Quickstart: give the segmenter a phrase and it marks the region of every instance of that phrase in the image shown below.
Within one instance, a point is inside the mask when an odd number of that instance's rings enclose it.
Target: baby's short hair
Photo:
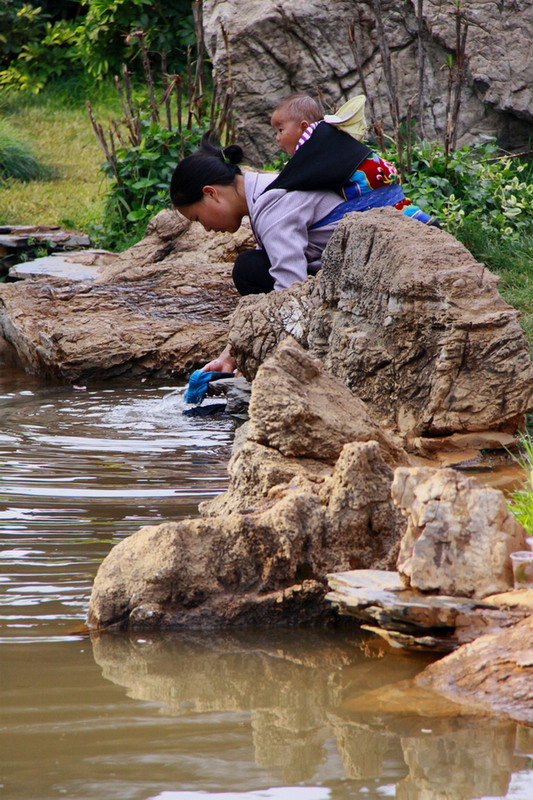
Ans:
[[[323,108],[319,102],[309,95],[302,93],[294,93],[282,99],[275,108],[275,111],[286,111],[290,116],[290,118],[298,122],[306,120],[310,123],[319,121],[323,118],[324,114]]]

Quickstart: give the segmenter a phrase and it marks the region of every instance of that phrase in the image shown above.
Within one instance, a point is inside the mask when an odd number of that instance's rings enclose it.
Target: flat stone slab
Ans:
[[[209,384],[208,391],[208,396],[225,396],[227,403],[225,412],[242,419],[248,419],[248,411],[250,402],[252,385],[242,376],[220,379]]]
[[[489,596],[483,600],[488,603],[507,608],[519,608],[533,612],[533,589],[520,588],[511,591]]]
[[[70,254],[69,256],[53,255],[43,257],[30,261],[19,263],[9,269],[9,277],[16,279],[31,279],[45,277],[56,277],[74,281],[94,281],[101,273],[104,267],[100,265],[81,263],[74,260],[75,254]],[[107,251],[89,251],[98,254],[103,254]]]
[[[425,594],[405,588],[398,573],[375,570],[356,570],[327,575],[330,590],[325,599],[336,605],[340,613],[357,617],[365,623],[364,628],[380,635],[394,646],[448,652],[486,632],[518,622],[531,612],[530,599],[524,598],[523,605],[515,592],[501,593],[494,602],[473,600],[472,598]],[[506,604],[505,599],[506,594],[510,596]]]

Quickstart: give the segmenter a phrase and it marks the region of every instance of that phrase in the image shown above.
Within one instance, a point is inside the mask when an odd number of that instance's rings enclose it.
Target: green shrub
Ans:
[[[53,23],[45,22],[38,38],[34,38],[22,45],[17,61],[0,73],[0,85],[7,88],[35,93],[40,92],[49,81],[63,75],[73,69],[81,69],[78,63],[78,53],[75,46],[77,25],[74,21],[60,20]]]
[[[23,0],[3,0],[0,4],[0,65],[5,69],[12,61],[16,60],[22,48],[27,42],[40,39],[44,23],[48,17],[43,14],[41,6],[34,7]]]
[[[524,234],[533,231],[533,182],[531,178],[531,167],[515,158],[499,156],[495,139],[487,138],[482,143],[465,146],[453,152],[446,158],[443,146],[437,143],[423,143],[412,146],[412,172],[404,182],[404,192],[421,208],[437,217],[444,229],[457,236],[464,226],[472,225],[487,235],[501,236],[507,240],[519,241]],[[392,147],[384,156],[394,161],[395,152]]]
[[[168,67],[174,71],[183,66],[186,49],[195,43],[191,0],[174,0],[170,3],[163,0],[82,0],[82,4],[87,7],[87,14],[77,32],[80,57],[90,75],[100,77],[110,72],[119,73],[123,63],[131,63],[138,55],[137,45],[128,41],[128,34],[139,28],[145,32],[147,48],[152,52],[175,55],[168,60]]]
[[[159,211],[169,207],[169,187],[173,169],[183,155],[187,155],[195,149],[208,126],[207,120],[204,127],[195,125],[183,130],[181,135],[176,127],[169,128],[146,113],[139,116],[141,139],[137,146],[122,146],[116,149],[116,158],[103,164],[102,170],[112,180],[106,202],[104,223],[91,229],[91,238],[101,246],[112,249],[123,249],[143,237],[148,221]]]
[[[4,181],[10,178],[26,182],[34,180],[45,180],[53,177],[53,170],[39,162],[33,154],[29,145],[4,121],[0,120],[0,181]]]
[[[140,62],[137,41],[129,39],[131,32],[144,30],[148,51],[165,54],[168,71],[176,71],[185,64],[188,49],[195,43],[192,3],[188,0],[173,0],[172,4],[159,0],[73,0],[70,4],[15,0],[0,0],[0,87],[38,93],[53,79],[73,72],[84,72],[93,78],[100,78],[109,73],[118,73],[124,62],[135,69]]]

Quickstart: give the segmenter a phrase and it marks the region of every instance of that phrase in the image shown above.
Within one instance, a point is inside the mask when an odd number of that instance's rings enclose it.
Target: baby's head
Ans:
[[[275,109],[271,117],[271,124],[275,132],[278,146],[290,155],[293,155],[304,130],[313,122],[317,122],[323,118],[323,110],[319,102],[308,95],[299,92],[282,99]]]

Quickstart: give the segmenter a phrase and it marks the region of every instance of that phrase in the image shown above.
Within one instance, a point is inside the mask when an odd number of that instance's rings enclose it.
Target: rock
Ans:
[[[509,553],[525,548],[525,531],[509,511],[505,497],[500,491],[482,486],[475,480],[450,469],[402,468],[396,470],[392,490],[393,502],[408,515],[407,529],[400,546],[398,569],[407,586],[426,592],[482,598],[509,589],[514,584]]]
[[[276,358],[267,360],[257,373],[250,408],[251,421],[249,431],[249,439],[274,448],[287,457],[311,458],[333,463],[337,460],[344,445],[350,442],[378,441],[384,458],[391,465],[407,460],[405,455],[388,434],[384,433],[371,417],[364,403],[338,380],[328,375],[319,359],[306,352],[289,336],[277,349]]]
[[[396,558],[398,543],[404,522],[389,498],[395,457],[399,463],[407,461],[404,452],[378,430],[361,403],[344,386],[322,374],[319,362],[288,339],[259,371],[252,388],[249,423],[243,426],[230,468],[230,486],[226,495],[202,507],[211,517],[144,528],[114,547],[100,567],[94,583],[87,622],[91,628],[114,626],[137,628],[206,628],[232,626],[318,623],[333,619],[333,611],[324,601],[327,572],[360,567],[391,568]],[[313,418],[329,444],[322,446],[307,424]],[[347,429],[343,434],[336,413],[344,410]],[[286,442],[281,431],[280,414],[286,409]],[[298,448],[296,424],[301,426],[302,445]],[[329,395],[323,398],[324,380]],[[277,380],[275,393],[270,381]]]
[[[265,501],[274,487],[294,481],[320,492],[324,480],[330,476],[344,445],[351,442],[379,442],[379,455],[390,467],[408,463],[407,456],[390,435],[381,430],[371,417],[364,404],[339,381],[325,373],[319,360],[303,350],[291,337],[283,341],[273,358],[268,359],[258,371],[254,381],[249,413],[251,420],[236,436],[233,455],[228,466],[229,488],[225,494],[201,505],[201,513],[218,514],[240,511]]]
[[[418,437],[412,444],[418,451],[423,452],[430,456],[458,452],[490,450],[501,450],[505,452],[517,449],[517,438],[510,433],[489,430],[467,433],[456,433],[449,436],[443,436],[435,438],[427,437]]]
[[[302,493],[298,496],[294,492],[289,501],[257,516],[231,515],[225,517],[166,524],[142,529],[113,548],[98,570],[89,604],[88,623],[91,628],[117,626],[135,629],[204,628],[250,625],[269,627],[278,624],[301,624],[326,620],[331,614],[320,603],[324,592],[321,582],[312,579],[298,580],[295,575],[300,563],[312,572],[309,558],[322,553],[317,544],[323,534],[316,511],[318,500]]]
[[[85,234],[75,230],[62,229],[57,226],[42,225],[22,226],[11,225],[7,226],[0,226],[0,252],[2,273],[5,266],[15,264],[24,253],[30,253],[41,246],[58,251],[76,250],[81,247],[87,247],[91,244],[89,237]]]
[[[14,266],[24,258],[32,257],[38,249],[43,247],[49,251],[65,251],[76,250],[81,247],[87,247],[91,244],[89,237],[85,234],[71,230],[61,229],[57,226],[40,225],[28,226],[0,226],[0,278],[10,275],[11,277]]]
[[[248,414],[251,392],[251,384],[242,376],[226,378],[211,381],[208,386],[208,396],[224,397],[226,401],[225,413],[232,415],[243,420],[248,419]]]
[[[223,83],[231,73],[239,141],[258,165],[272,159],[278,149],[268,121],[278,100],[293,92],[321,92],[328,112],[362,90],[354,56],[348,40],[348,23],[355,20],[355,46],[363,63],[368,97],[375,107],[375,117],[390,125],[389,100],[383,70],[372,0],[363,0],[355,5],[347,0],[293,0],[289,6],[270,0],[245,5],[239,0],[204,0],[205,41],[217,74]],[[458,127],[459,145],[488,134],[498,136],[501,146],[527,149],[533,128],[533,80],[530,53],[530,31],[533,25],[533,9],[529,0],[518,0],[507,4],[490,0],[481,7],[476,0],[462,0],[461,13],[470,22],[466,42],[466,66]],[[442,140],[445,125],[448,72],[446,66],[449,54],[456,51],[455,15],[448,2],[423,3],[423,43],[425,75],[422,91],[419,84],[416,2],[389,1],[381,3],[384,26],[395,71],[401,77],[395,90],[402,115],[421,90],[425,99],[422,119],[425,138]]]
[[[510,609],[517,608],[526,609],[533,614],[533,589],[516,589],[511,591],[488,596],[484,599],[486,603],[490,603],[505,608]]]
[[[319,277],[269,295],[260,295],[240,303],[232,317],[229,338],[239,365],[248,379],[252,379],[258,366],[284,337],[291,335],[323,361],[326,371],[339,378],[364,401],[378,423],[399,431],[407,440],[466,432],[493,430],[514,431],[522,424],[525,412],[533,408],[533,372],[527,340],[518,323],[518,312],[505,303],[497,291],[498,278],[475,261],[463,245],[443,231],[426,227],[389,208],[348,215],[338,226],[325,251]]]
[[[57,255],[47,256],[17,264],[9,269],[9,277],[13,279],[22,279],[46,277],[52,277],[63,278],[69,281],[93,281],[98,277],[106,264],[116,259],[116,255],[105,250],[88,250],[61,256]]]
[[[383,638],[394,647],[447,653],[489,631],[507,627],[515,624],[531,613],[528,603],[513,598],[512,592],[479,602],[467,597],[454,597],[443,595],[428,595],[415,590],[406,589],[398,573],[370,569],[328,574],[328,583],[331,590],[326,597],[343,615],[353,616],[364,623],[363,628]]]
[[[468,702],[475,707],[508,715],[517,721],[532,725],[533,720],[533,615],[530,614],[526,619],[509,629],[482,636],[428,667],[414,680],[418,686],[430,688],[456,701]]]
[[[231,317],[228,338],[232,351],[238,362],[240,368],[249,381],[254,378],[259,367],[285,337],[292,336],[304,349],[309,350],[308,334],[312,316],[320,311],[321,303],[318,280],[314,277],[310,277],[305,281],[296,283],[287,289],[266,294],[246,296],[242,298],[236,311]]]
[[[19,362],[28,370],[71,381],[124,375],[184,373],[208,360],[225,346],[228,314],[236,307],[239,298],[231,282],[232,264],[240,248],[251,244],[251,234],[245,226],[236,234],[206,233],[198,223],[191,224],[174,211],[160,213],[150,224],[146,238],[115,258],[91,284],[48,278],[30,282],[0,285],[0,333],[15,349]]]

